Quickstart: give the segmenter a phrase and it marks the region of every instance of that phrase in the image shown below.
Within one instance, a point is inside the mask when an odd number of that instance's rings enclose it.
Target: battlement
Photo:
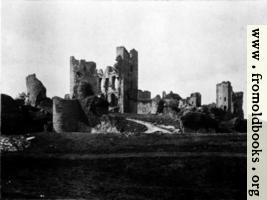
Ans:
[[[138,90],[138,100],[142,101],[143,100],[151,100],[151,92],[146,90],[142,91],[143,90]]]
[[[84,72],[86,71],[91,73],[95,73],[96,69],[96,63],[92,61],[87,61],[83,59],[79,60],[75,59],[74,55],[73,57],[72,55],[70,58],[70,65],[73,66],[73,70],[80,71],[84,71]]]
[[[120,57],[119,56],[124,60],[129,60],[130,56],[130,55],[125,47],[121,46],[120,46],[116,48],[116,57]]]
[[[116,48],[116,56],[117,60],[119,56],[122,60],[123,60],[131,62],[133,62],[137,63],[138,59],[138,52],[134,49],[132,49],[128,52],[126,48],[124,46],[120,46]]]
[[[240,92],[234,92],[235,97],[242,98],[243,98],[243,92],[239,91]]]
[[[221,83],[217,83],[216,86],[217,87],[230,87],[228,88],[232,87],[231,84],[231,82],[230,81],[222,81]]]

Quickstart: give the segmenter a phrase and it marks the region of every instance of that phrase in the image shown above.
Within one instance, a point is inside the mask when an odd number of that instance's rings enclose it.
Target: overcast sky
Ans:
[[[216,83],[230,80],[235,91],[246,91],[246,24],[267,24],[267,3],[263,2],[233,1],[196,1],[160,2],[156,1],[138,2],[120,2],[50,1],[2,1],[2,54],[1,91],[15,97],[19,92],[26,91],[25,76],[34,72],[45,86],[49,97],[58,96],[62,97],[69,92],[69,58],[72,54],[79,59],[84,59],[97,62],[97,68],[104,68],[108,65],[113,65],[115,61],[115,52],[116,46],[125,46],[128,50],[134,48],[139,52],[139,88],[152,91],[152,95],[161,94],[163,90],[176,92],[185,97],[196,91],[201,92],[203,103],[216,102]]]

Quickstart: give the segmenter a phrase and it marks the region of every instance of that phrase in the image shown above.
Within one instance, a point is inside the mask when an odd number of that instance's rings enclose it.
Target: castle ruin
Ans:
[[[151,113],[152,101],[151,96],[151,92],[146,90],[145,91],[139,90],[138,91],[138,112],[136,113],[141,114],[149,114]]]
[[[161,113],[171,115],[178,112],[182,109],[201,107],[201,94],[198,92],[193,93],[188,97],[184,99],[177,94],[172,92],[169,93],[163,92],[162,98],[158,95],[152,99],[150,91],[146,91],[138,90],[138,52],[134,49],[127,51],[126,48],[121,46],[116,48],[116,63],[112,66],[107,66],[105,70],[97,69],[96,63],[92,61],[87,61],[83,59],[78,60],[73,56],[70,57],[70,94],[66,95],[64,100],[58,97],[53,98],[53,125],[56,132],[73,131],[86,131],[100,123],[101,116],[110,112],[130,113],[145,114],[154,114]],[[243,118],[243,111],[242,107],[243,101],[243,92],[233,92],[231,83],[228,81],[216,85],[216,107],[233,114],[234,116]]]
[[[244,116],[242,107],[243,105],[243,92],[234,92],[232,86],[231,87],[231,82],[227,81],[223,81],[223,82],[217,84],[216,87],[216,107],[222,109],[227,112],[232,113],[234,116],[243,118]]]
[[[193,93],[190,95],[191,96],[186,98],[186,102],[191,106],[196,107],[200,107],[201,105],[201,94],[198,92],[194,92],[196,93]]]
[[[97,70],[95,62],[90,62],[83,60],[76,60],[72,55],[70,58],[70,98],[73,99],[78,98],[79,94],[78,87],[81,82],[86,82],[87,84],[88,95],[102,95],[109,103],[109,107],[110,111],[117,111],[123,113],[137,113],[137,106],[138,84],[138,53],[134,48],[128,52],[124,47],[116,47],[116,63],[112,66],[107,66],[104,72],[103,69]]]

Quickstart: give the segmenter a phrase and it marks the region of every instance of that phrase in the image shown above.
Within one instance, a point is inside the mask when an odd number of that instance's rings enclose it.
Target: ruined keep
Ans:
[[[137,113],[137,106],[138,84],[138,52],[134,49],[130,50],[129,54],[127,51],[124,47],[117,47],[116,52],[117,52],[116,61],[117,61],[114,67],[118,72],[119,76],[119,107],[120,107],[119,111],[122,113]]]
[[[91,95],[101,95],[105,97],[109,103],[111,111],[118,111],[122,113],[137,113],[138,70],[138,53],[134,48],[129,52],[123,47],[116,47],[116,63],[112,66],[107,66],[105,71],[101,70],[97,70],[95,62],[90,62],[83,60],[76,60],[72,55],[70,58],[70,98],[74,99],[78,97],[78,93],[77,89],[80,82],[87,82],[89,86],[88,87],[88,93],[91,93]]]
[[[227,81],[223,81],[223,82],[216,84],[216,107],[222,109],[227,112],[232,113],[234,116],[243,118],[244,117],[243,112],[242,105],[243,107],[243,92],[234,92],[231,85],[231,82]]]
[[[216,103],[217,107],[223,109],[225,111],[231,111],[232,109],[232,94],[233,92],[231,84],[229,81],[223,81],[222,83],[216,84]]]

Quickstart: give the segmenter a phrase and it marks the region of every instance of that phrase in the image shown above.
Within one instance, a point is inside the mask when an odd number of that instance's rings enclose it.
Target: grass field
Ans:
[[[246,199],[246,134],[184,134],[180,135],[156,134],[137,134],[130,136],[111,134],[100,134],[92,135],[84,133],[35,133],[35,138],[29,148],[22,152],[6,153],[2,154],[2,198],[21,198],[76,199],[80,198],[89,199],[166,199],[207,200],[211,199],[222,200]]]
[[[69,153],[86,154],[114,153],[143,152],[198,152],[227,152],[246,153],[246,134],[169,134],[135,134],[130,136],[115,134],[99,134],[77,133],[37,133],[30,135],[36,137],[32,142],[30,148],[16,154],[22,155],[26,155],[34,154],[39,155],[47,153],[58,154],[65,154]]]

